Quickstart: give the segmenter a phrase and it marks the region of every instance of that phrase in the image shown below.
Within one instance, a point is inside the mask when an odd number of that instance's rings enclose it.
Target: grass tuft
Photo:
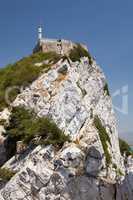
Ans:
[[[111,162],[111,156],[108,149],[108,142],[111,146],[111,142],[109,136],[106,131],[105,127],[102,125],[101,121],[98,116],[95,116],[94,120],[94,124],[97,129],[98,130],[100,139],[102,144],[105,155],[107,165],[109,165]]]

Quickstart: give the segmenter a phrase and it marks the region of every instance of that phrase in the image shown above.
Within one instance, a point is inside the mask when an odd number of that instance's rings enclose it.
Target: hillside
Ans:
[[[133,161],[131,156],[127,157],[123,157],[120,152],[116,118],[113,109],[111,97],[109,91],[107,82],[103,72],[92,57],[89,52],[77,43],[67,56],[61,56],[54,52],[43,53],[39,52],[21,60],[13,65],[3,68],[0,72],[0,105],[1,111],[0,115],[1,127],[1,142],[0,149],[1,167],[0,172],[1,182],[0,199],[3,200],[47,200],[86,200],[90,199],[95,200],[132,200],[133,192]],[[12,90],[9,97],[11,103],[8,105],[5,98],[5,93],[7,87],[18,86],[21,90]]]
[[[35,80],[37,79],[37,78],[43,70],[47,70],[50,66],[50,64],[47,64],[43,61],[48,60],[53,63],[58,61],[59,59],[59,55],[53,52],[48,53],[44,53],[46,54],[40,52],[35,54],[34,54],[23,59],[13,64],[9,65],[4,68],[0,69],[0,109],[5,108],[3,107],[7,106],[7,102],[5,102],[5,92],[8,88],[9,87],[11,88],[16,86],[18,87],[22,87],[24,88],[29,85]],[[18,88],[16,88],[10,94],[10,100],[13,101],[17,95],[19,91],[18,92]],[[44,62],[43,65],[37,67],[33,64],[41,62],[42,61]]]

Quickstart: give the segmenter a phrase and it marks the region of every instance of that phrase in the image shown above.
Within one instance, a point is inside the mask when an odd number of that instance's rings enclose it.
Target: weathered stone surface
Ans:
[[[87,155],[86,162],[86,171],[88,175],[96,177],[98,176],[98,174],[102,168],[103,167],[102,162],[102,155],[100,153],[96,148],[92,146],[92,148],[91,146]]]
[[[1,189],[0,196],[1,200],[15,200],[25,199],[35,200],[33,199],[43,200],[48,199],[52,200],[56,199],[73,200],[86,200],[90,199],[99,200],[104,200],[109,199],[115,200],[114,196],[115,194],[115,185],[106,183],[99,180],[91,176],[87,176],[84,170],[83,166],[85,153],[77,147],[79,146],[75,144],[67,144],[64,149],[60,151],[57,155],[54,155],[54,150],[51,146],[43,147],[39,146],[30,153],[24,158],[20,160],[15,162],[15,158],[11,159],[4,167],[7,167],[19,172],[11,179],[3,189]],[[99,154],[95,153],[96,158],[100,159]],[[90,155],[93,154],[94,150],[90,150]]]
[[[44,73],[19,95],[17,97],[12,106],[17,106],[21,105],[28,108],[34,109],[38,116],[50,116],[55,122],[65,133],[70,135],[72,142],[64,144],[61,150],[57,151],[51,146],[39,146],[32,150],[28,149],[25,153],[16,159],[15,156],[5,163],[4,167],[10,168],[18,173],[0,190],[0,200],[79,200],[124,200],[125,190],[126,190],[129,200],[132,195],[132,176],[133,172],[131,169],[132,164],[130,158],[130,168],[128,165],[127,177],[124,176],[125,170],[122,157],[120,154],[116,121],[112,105],[111,97],[107,95],[104,89],[106,81],[103,73],[94,60],[91,66],[88,59],[84,57],[79,61],[73,63],[73,62],[61,59],[58,63],[54,64],[48,72]],[[110,145],[108,142],[108,150],[111,158],[111,162],[109,166],[107,166],[105,153],[98,132],[93,123],[95,115],[99,116],[104,127],[105,127],[110,139]],[[118,174],[118,168],[123,174],[124,175]],[[117,169],[113,168],[114,163],[117,167]]]
[[[126,170],[126,174],[124,180],[121,180],[119,184],[117,184],[117,200],[132,200],[133,198],[133,159],[130,155],[127,160]]]
[[[4,120],[8,123],[9,118],[11,113],[10,112],[6,107],[1,113],[0,111],[0,121],[3,120]]]
[[[5,141],[5,136],[4,138],[3,133],[5,133],[5,131],[4,124],[8,124],[9,122],[9,118],[11,113],[10,112],[7,108],[5,109],[1,112],[0,113],[0,167],[7,159],[6,152],[5,143],[4,145]]]

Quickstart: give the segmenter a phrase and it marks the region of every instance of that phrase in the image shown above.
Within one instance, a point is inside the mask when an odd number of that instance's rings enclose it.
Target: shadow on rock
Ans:
[[[99,173],[102,168],[102,159],[103,157],[99,151],[93,146],[94,147],[90,147],[90,148],[87,155],[85,164],[86,172],[89,176],[96,177],[97,177]]]

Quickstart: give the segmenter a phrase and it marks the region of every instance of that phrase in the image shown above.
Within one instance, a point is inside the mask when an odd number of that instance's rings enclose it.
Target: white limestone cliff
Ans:
[[[131,197],[132,193],[126,191],[122,192],[126,173],[124,165],[123,158],[120,153],[116,120],[112,105],[111,97],[107,93],[105,89],[106,80],[102,71],[95,61],[90,66],[88,58],[84,57],[80,61],[74,62],[70,60],[61,60],[52,66],[50,70],[46,73],[44,73],[19,95],[17,97],[13,103],[13,106],[23,106],[28,109],[34,109],[38,116],[50,116],[63,131],[71,136],[72,142],[64,144],[63,148],[57,152],[52,146],[39,146],[25,154],[18,159],[14,157],[9,160],[4,166],[17,172],[15,176],[0,190],[0,199],[3,200],[90,200],[88,199],[97,200],[125,200],[125,193],[127,192],[128,200],[132,200]],[[107,165],[106,160],[106,154],[98,131],[95,126],[94,121],[95,116],[98,116],[106,130],[110,140],[110,144],[107,140],[108,151],[112,161]],[[121,194],[120,197],[118,190]]]

